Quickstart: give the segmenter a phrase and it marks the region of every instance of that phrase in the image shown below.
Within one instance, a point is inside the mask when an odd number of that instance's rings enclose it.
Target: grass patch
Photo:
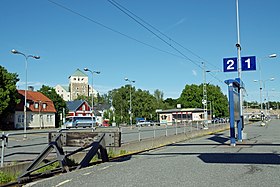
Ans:
[[[18,174],[5,173],[2,171],[0,171],[0,184],[5,184],[10,182],[15,181],[17,180]]]
[[[43,173],[47,171],[50,171],[59,167],[60,167],[58,160],[57,162],[52,163],[54,164],[48,165],[33,172],[32,174],[41,173]],[[39,167],[44,166],[42,165],[46,165],[42,163]]]

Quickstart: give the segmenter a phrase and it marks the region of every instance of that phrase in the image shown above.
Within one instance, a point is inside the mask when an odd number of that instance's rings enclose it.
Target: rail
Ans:
[[[63,131],[68,131],[63,129],[53,130],[49,130],[45,129],[42,131],[34,130],[30,130],[26,133],[20,132],[7,132],[9,133],[2,132],[1,141],[1,166],[22,162],[34,160],[46,146],[49,143],[48,136],[49,133],[55,133]],[[188,122],[169,124],[156,124],[156,123],[151,126],[135,127],[137,126],[129,127],[120,127],[119,130],[121,133],[121,144],[124,144],[135,141],[141,141],[145,139],[149,139],[159,137],[163,137],[185,133],[199,130],[203,130],[203,124],[199,122],[195,122],[187,121]],[[111,128],[105,127],[98,127],[95,131],[97,132],[109,130]],[[208,124],[209,128],[219,125],[219,123],[215,123],[213,124]],[[24,139],[24,134],[28,134],[27,139]],[[86,129],[79,129],[82,130],[88,130]]]

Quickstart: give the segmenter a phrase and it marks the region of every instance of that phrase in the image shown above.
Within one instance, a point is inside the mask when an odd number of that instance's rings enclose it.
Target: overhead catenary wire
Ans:
[[[175,47],[170,43],[165,40],[150,29],[148,28],[144,25],[139,22],[139,24],[143,25],[147,29],[151,32],[161,40],[180,54],[180,55],[172,53],[173,52],[166,51],[154,46],[139,40],[133,37],[123,33],[119,31],[97,21],[89,17],[84,15],[65,6],[52,0],[47,0],[51,3],[63,9],[76,15],[93,23],[97,25],[120,35],[134,41],[146,46],[147,46],[161,52],[180,58],[187,60],[191,62],[201,69],[203,69],[201,65],[200,66],[201,62],[197,62],[193,60],[187,56]],[[184,47],[177,42],[176,42],[166,35],[167,38],[191,53],[199,58],[204,61],[203,59],[194,53],[190,50]],[[223,83],[223,81],[222,81],[215,76],[214,78]],[[160,31],[154,27],[155,31],[156,29],[158,33]],[[137,20],[131,16],[131,18]],[[149,24],[147,23],[146,23],[147,25]],[[161,32],[160,32],[160,33],[164,34]]]
[[[150,32],[159,39],[181,55],[186,59],[191,62],[195,65],[199,67],[200,69],[201,67],[198,62],[195,62],[195,61],[191,59],[175,47],[170,43],[164,39],[156,33],[150,29],[146,26],[131,15],[130,15],[128,11],[126,11],[116,3],[115,2],[115,1],[110,0],[106,0],[121,11],[132,19],[140,25]]]
[[[169,42],[164,39],[160,36],[158,35],[160,34],[168,39],[168,40],[173,42],[176,44],[201,60],[210,64],[209,62],[208,62],[204,59],[198,55],[174,40],[173,39],[162,32],[154,26],[138,16],[128,9],[123,6],[119,3],[114,0],[107,0],[108,2],[117,8],[122,12],[128,16],[136,22],[154,35],[162,41],[180,54],[186,59],[193,63],[201,69],[205,69],[199,63],[193,60],[187,56],[185,54],[175,47]],[[222,83],[225,83],[221,80],[216,76],[210,72],[210,75],[217,80]],[[212,67],[216,67],[220,70],[221,69],[211,63]],[[151,28],[158,32],[159,34],[156,33],[150,29]],[[149,25],[150,28],[148,28]]]
[[[89,17],[82,14],[67,7],[63,5],[58,3],[51,0],[47,0],[51,3],[52,3],[57,6],[78,16],[83,18],[89,21],[106,29],[123,36],[129,39],[142,44],[149,47],[164,53],[166,53],[170,55],[178,57],[183,59],[184,57],[181,56],[168,51],[163,50],[159,48],[149,44],[141,41],[133,37],[123,33],[119,31],[97,21],[90,18]]]

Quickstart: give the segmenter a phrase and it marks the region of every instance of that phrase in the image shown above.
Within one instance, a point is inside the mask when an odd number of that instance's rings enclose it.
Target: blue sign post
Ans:
[[[234,79],[230,79],[225,81],[225,82],[228,86],[229,101],[230,117],[230,141],[232,146],[236,146],[235,127],[235,122],[237,122],[238,134],[238,141],[242,141],[243,121],[240,114],[240,89],[243,88],[243,82],[238,78]]]

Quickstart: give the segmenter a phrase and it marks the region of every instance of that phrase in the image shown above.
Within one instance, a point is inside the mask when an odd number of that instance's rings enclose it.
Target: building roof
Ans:
[[[77,69],[71,76],[85,77],[88,77],[88,75],[79,69]]]
[[[27,90],[26,93],[26,98],[28,103],[32,103],[31,104],[27,109],[28,111],[39,112],[51,112],[56,113],[56,109],[55,108],[52,100],[51,100],[41,92],[31,91]],[[19,95],[21,100],[19,104],[16,106],[16,110],[21,111],[23,110],[24,106],[24,104],[25,90],[18,90]],[[46,108],[44,108],[41,106],[37,108],[34,108],[34,103],[37,103],[35,102],[43,104],[45,103],[46,104]]]
[[[61,86],[65,91],[69,92],[69,86],[62,86],[61,84]]]
[[[69,92],[69,86],[65,85],[59,85],[59,84],[55,86],[56,90],[57,88],[62,89],[66,92]]]
[[[73,101],[67,101],[66,104],[69,111],[75,111],[84,103],[88,103],[86,101],[82,100],[75,100]]]

